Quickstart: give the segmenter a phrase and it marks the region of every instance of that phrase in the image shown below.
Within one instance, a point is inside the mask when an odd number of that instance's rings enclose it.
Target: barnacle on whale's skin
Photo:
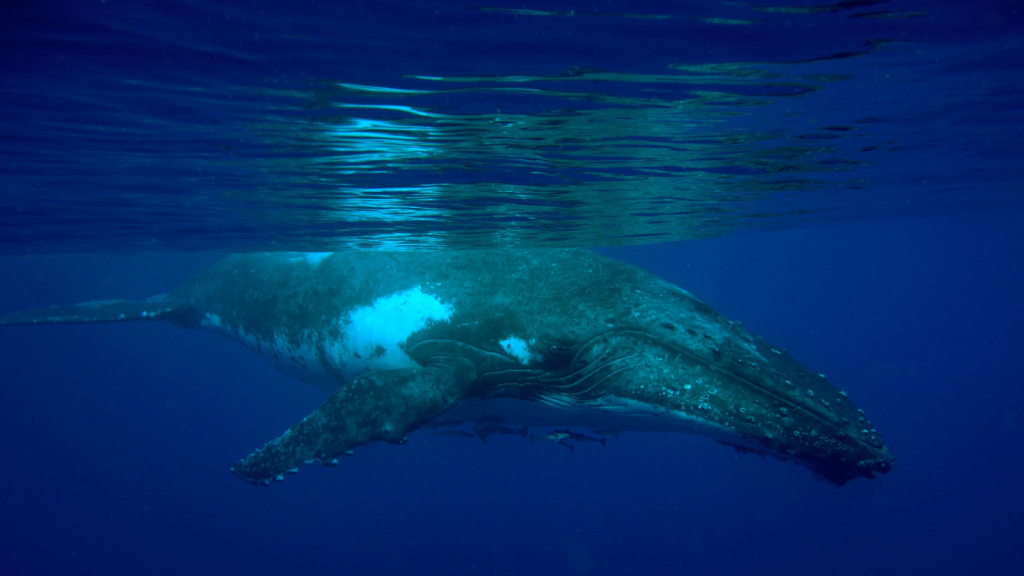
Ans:
[[[233,472],[246,481],[263,485],[297,471],[300,464],[318,461],[331,466],[358,446],[377,441],[402,443],[408,433],[435,420],[484,423],[499,431],[505,426],[587,427],[596,430],[679,431],[707,436],[741,450],[797,462],[834,485],[890,471],[893,459],[872,425],[843,393],[775,347],[723,317],[689,293],[631,265],[583,250],[483,250],[451,252],[270,253],[231,256],[197,275],[168,295],[145,302],[106,301],[16,313],[0,318],[0,324],[165,320],[185,327],[212,330],[249,348],[288,374],[332,392],[328,400],[285,433],[234,465]]]

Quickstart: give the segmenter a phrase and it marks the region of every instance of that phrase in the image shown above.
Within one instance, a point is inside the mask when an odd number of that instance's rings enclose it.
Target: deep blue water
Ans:
[[[256,489],[234,478],[229,465],[316,408],[326,394],[283,376],[241,347],[209,334],[158,323],[3,328],[0,334],[0,571],[6,574],[214,573],[491,574],[1019,574],[1024,563],[1017,549],[1024,526],[1024,370],[1020,361],[1024,318],[1023,106],[1020,41],[1024,8],[1013,2],[845,2],[811,11],[804,2],[519,3],[484,7],[446,2],[369,4],[108,2],[6,3],[0,11],[0,312],[108,298],[142,298],[166,291],[231,250],[422,246],[591,245],[678,284],[827,377],[866,411],[896,457],[892,473],[835,489],[795,465],[740,454],[701,437],[632,433],[574,450],[502,436],[483,442],[413,434],[405,446],[374,445],[331,469],[309,466],[280,485]],[[433,91],[400,96],[379,89]]]

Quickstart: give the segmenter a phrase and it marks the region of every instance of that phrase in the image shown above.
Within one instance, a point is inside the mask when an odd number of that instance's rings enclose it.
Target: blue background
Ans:
[[[499,7],[550,11],[544,16],[486,10],[459,2],[50,1],[0,4],[0,313],[41,306],[162,294],[233,249],[330,247],[360,233],[432,233],[471,247],[470,225],[495,233],[551,226],[561,245],[598,245],[721,233],[694,241],[599,249],[677,283],[828,378],[864,409],[896,457],[891,474],[835,489],[794,465],[742,454],[697,436],[632,433],[568,450],[509,436],[461,440],[415,433],[405,446],[374,445],[331,469],[309,466],[280,485],[256,489],[232,477],[229,466],[310,412],[326,395],[279,374],[239,345],[160,323],[0,328],[0,574],[282,574],[286,573],[562,575],[663,574],[1021,574],[1024,525],[1024,302],[1024,74],[1020,40],[1024,8],[1014,1],[905,0],[839,2],[598,1],[590,3],[524,1]],[[580,112],[622,97],[624,115],[650,97],[652,110],[678,100],[709,123],[697,137],[705,179],[723,184],[690,196],[689,156],[655,176],[642,161],[605,170],[606,157],[550,150],[524,136],[471,171],[464,167],[481,148],[423,160],[372,158],[360,166],[313,136],[352,119],[332,105],[350,102],[409,103],[338,93],[342,82],[406,89],[460,89],[415,102],[421,111],[439,111],[479,129],[496,109],[528,120],[577,119]],[[520,198],[500,196],[554,167],[565,181],[671,182],[657,230],[634,229],[629,196],[582,195],[579,213],[553,202],[550,221]],[[718,65],[761,71],[750,83],[727,77],[690,84],[631,79],[682,73],[671,65]],[[402,200],[421,184],[496,185],[494,195]],[[675,145],[678,134],[656,122],[680,117],[653,114],[635,127],[655,152]],[[407,211],[408,220],[359,226],[386,199]],[[576,93],[532,98],[491,91],[497,85]],[[590,217],[607,241],[581,241],[571,226]],[[346,207],[337,203],[379,185],[399,190]],[[491,82],[486,76],[549,75],[543,83]],[[597,70],[614,80],[576,82],[574,74]],[[443,84],[416,75],[484,78]],[[764,137],[746,148],[727,144],[750,134]],[[725,96],[706,107],[696,104],[707,90]],[[716,24],[707,19],[748,19],[750,24]]]

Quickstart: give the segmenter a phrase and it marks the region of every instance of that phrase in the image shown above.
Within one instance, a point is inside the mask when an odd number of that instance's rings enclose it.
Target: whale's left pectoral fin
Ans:
[[[245,481],[255,484],[267,484],[273,480],[281,480],[286,472],[294,472],[300,464],[317,460],[326,465],[336,464],[338,456],[349,452],[355,447],[377,441],[402,443],[408,433],[452,408],[468,395],[471,382],[475,377],[471,366],[465,361],[454,364],[383,371],[360,376],[336,392],[318,408],[279,437],[232,466],[232,472]]]

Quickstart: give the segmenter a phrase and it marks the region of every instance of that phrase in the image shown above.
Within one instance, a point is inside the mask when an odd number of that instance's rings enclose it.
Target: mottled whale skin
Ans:
[[[0,324],[166,320],[185,327],[213,330],[248,347],[288,374],[333,392],[326,402],[279,437],[232,466],[233,473],[250,483],[266,484],[314,460],[330,466],[357,447],[376,441],[401,443],[410,432],[435,419],[496,422],[519,426],[580,426],[619,430],[662,430],[701,434],[735,447],[799,463],[834,485],[890,471],[893,458],[860,409],[827,381],[681,289],[637,267],[584,250],[551,250],[424,252],[271,253],[231,256],[197,275],[170,294],[147,302],[107,301],[17,313],[0,318]]]

